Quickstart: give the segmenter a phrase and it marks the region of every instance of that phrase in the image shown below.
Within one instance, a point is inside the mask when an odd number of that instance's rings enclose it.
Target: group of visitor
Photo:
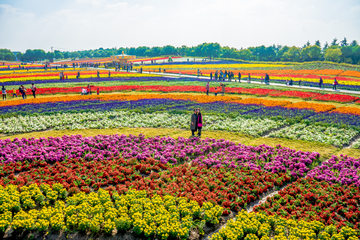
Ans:
[[[222,83],[221,82],[219,87],[215,87],[214,95],[217,96],[218,93],[221,93],[223,97],[225,94],[225,84]],[[206,87],[206,95],[209,95],[210,89],[210,82],[207,82]]]
[[[92,95],[91,86],[89,83],[88,85],[85,89],[84,86],[81,91],[81,95]],[[97,95],[99,95],[99,88],[96,89]]]
[[[215,81],[224,81],[228,80],[230,81],[235,78],[234,72],[225,70],[224,73],[221,69],[220,71],[216,70],[216,73],[215,71],[214,76],[212,72],[210,74],[210,80],[213,80],[213,75]],[[198,68],[198,76],[199,76],[201,72]],[[241,78],[241,74],[239,73],[240,74],[240,78]]]
[[[22,96],[23,99],[25,99],[27,98],[26,91],[27,90],[24,85],[20,85],[18,91],[19,89],[19,92]],[[2,85],[2,99],[5,100],[7,99],[7,91],[4,85]],[[30,88],[33,96],[35,99],[36,97],[36,93],[37,89],[33,82]],[[18,97],[17,96],[17,94],[16,89],[12,89],[12,98]]]
[[[334,78],[334,81],[332,85],[333,85],[333,90],[337,90],[337,85],[339,84],[336,78]],[[322,88],[323,82],[323,80],[320,76],[319,83],[319,88]]]
[[[201,137],[201,133],[203,122],[202,115],[199,108],[195,109],[194,108],[194,113],[192,114],[191,119],[190,129],[192,132],[192,137],[195,137],[195,133],[198,132],[198,137]]]
[[[65,75],[63,71],[59,72],[59,78],[60,78],[60,80],[64,80],[65,78],[68,79],[68,76],[67,75]],[[78,74],[80,74],[78,73]],[[81,76],[79,75],[79,76]]]

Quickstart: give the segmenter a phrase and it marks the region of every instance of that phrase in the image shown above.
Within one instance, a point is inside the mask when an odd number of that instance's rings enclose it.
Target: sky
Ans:
[[[360,43],[360,0],[225,0],[101,0],[0,0],[0,47],[23,52],[27,49],[43,49],[48,52],[52,48],[64,51],[71,51],[104,48],[120,47],[157,46],[172,45],[178,47],[183,45],[195,46],[204,42],[217,42],[221,45],[239,48],[237,49],[263,45],[267,46],[274,45],[303,46],[308,40],[312,45],[318,39],[323,46],[326,41],[331,42],[335,37],[341,40],[346,37],[349,42],[356,40]]]

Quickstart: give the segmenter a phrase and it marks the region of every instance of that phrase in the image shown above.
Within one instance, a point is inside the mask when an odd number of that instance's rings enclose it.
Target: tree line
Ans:
[[[291,46],[273,45],[267,47],[263,45],[261,46],[237,49],[226,46],[222,47],[219,43],[203,43],[196,46],[190,47],[184,45],[180,47],[176,47],[169,45],[161,47],[149,47],[143,46],[127,48],[101,48],[93,50],[85,50],[72,52],[55,50],[54,52],[46,52],[40,49],[28,50],[23,54],[18,52],[17,58],[22,61],[36,61],[44,59],[81,58],[90,58],[109,57],[113,55],[118,55],[123,52],[126,54],[147,57],[151,57],[165,55],[177,55],[193,57],[201,57],[228,58],[253,61],[280,61],[295,62],[318,61],[329,61],[341,63],[360,64],[360,46],[356,40],[349,43],[346,38],[340,41],[336,37],[329,45],[327,42],[322,46],[319,40],[312,44],[309,41],[301,47]],[[12,60],[16,56],[10,56],[12,53],[8,50],[11,54],[7,53],[3,54],[0,48],[0,60]]]

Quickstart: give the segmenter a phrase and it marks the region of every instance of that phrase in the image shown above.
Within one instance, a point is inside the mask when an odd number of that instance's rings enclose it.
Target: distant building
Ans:
[[[111,60],[114,62],[118,62],[125,63],[129,60],[134,59],[136,59],[136,56],[134,55],[128,55],[124,54],[124,53],[123,51],[121,55],[117,55],[111,56]]]

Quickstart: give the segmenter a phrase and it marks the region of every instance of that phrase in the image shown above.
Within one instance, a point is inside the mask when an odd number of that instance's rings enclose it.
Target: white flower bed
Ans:
[[[358,134],[357,130],[329,127],[317,126],[311,125],[307,126],[306,124],[295,124],[293,125],[274,132],[270,133],[269,136],[274,137],[300,140],[313,141],[329,144],[337,146],[341,146],[345,144],[349,144],[350,140]]]
[[[10,134],[44,130],[51,129],[61,130],[66,129],[98,129],[111,128],[128,127],[137,128],[141,127],[162,128],[174,128],[189,129],[190,125],[190,115],[184,115],[163,113],[141,114],[132,112],[118,111],[111,111],[107,112],[83,113],[61,113],[53,115],[25,116],[8,118],[0,123],[0,133]],[[204,124],[203,130],[215,130],[234,131],[256,136],[259,136],[270,130],[284,125],[285,121],[277,121],[266,119],[247,119],[239,117],[235,118],[228,118],[220,116],[211,115],[207,116],[203,116]]]

